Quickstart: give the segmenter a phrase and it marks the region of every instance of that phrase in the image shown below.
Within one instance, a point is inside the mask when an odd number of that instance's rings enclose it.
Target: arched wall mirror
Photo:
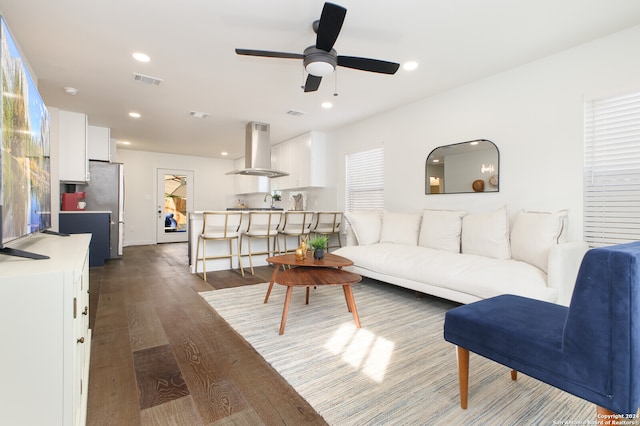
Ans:
[[[493,142],[483,139],[470,141],[437,147],[428,156],[425,167],[425,194],[445,194],[483,192],[499,192],[499,152],[497,147]]]

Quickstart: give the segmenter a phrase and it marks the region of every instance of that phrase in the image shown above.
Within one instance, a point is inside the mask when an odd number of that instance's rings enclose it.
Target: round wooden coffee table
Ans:
[[[326,285],[342,285],[345,293],[345,297],[349,311],[353,313],[358,329],[360,324],[353,296],[350,285],[361,281],[361,276],[346,271],[342,271],[342,267],[354,265],[351,260],[331,253],[326,253],[323,259],[318,260],[314,259],[312,251],[308,251],[304,260],[297,260],[294,253],[269,257],[265,261],[274,265],[274,269],[264,302],[267,303],[272,289],[275,282],[287,286],[287,292],[281,325],[280,334],[283,334],[287,316],[289,303],[293,287],[298,286],[306,287],[306,303],[309,304],[309,286]],[[292,272],[298,269],[309,269],[305,272]],[[291,267],[281,272],[281,268]]]
[[[270,282],[267,293],[265,297],[264,303],[267,303],[277,275],[280,273],[281,268],[288,266],[301,266],[323,268],[336,268],[341,269],[345,266],[349,266],[354,265],[352,261],[346,258],[336,255],[330,253],[326,253],[323,259],[319,260],[313,259],[312,251],[308,251],[305,259],[301,261],[296,259],[294,254],[288,254],[269,257],[265,261],[274,265],[274,270]]]
[[[276,283],[287,286],[287,290],[284,305],[279,333],[281,336],[284,332],[290,302],[292,293],[294,287],[306,287],[307,292],[306,297],[306,303],[309,304],[309,288],[312,286],[337,285],[342,286],[344,293],[348,311],[352,313],[357,328],[360,328],[360,323],[357,311],[355,300],[352,292],[351,285],[361,281],[361,276],[338,268],[328,267],[318,267],[302,266],[286,270],[278,274],[275,278]]]

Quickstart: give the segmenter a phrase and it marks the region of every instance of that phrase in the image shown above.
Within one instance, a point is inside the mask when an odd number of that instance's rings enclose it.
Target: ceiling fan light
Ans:
[[[334,66],[328,62],[320,61],[314,61],[316,62],[311,62],[307,64],[305,68],[308,73],[312,75],[320,77],[324,77],[328,76],[332,74],[334,70]]]

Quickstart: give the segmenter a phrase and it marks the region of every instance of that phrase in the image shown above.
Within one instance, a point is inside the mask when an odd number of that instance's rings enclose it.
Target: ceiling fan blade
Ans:
[[[346,15],[347,10],[343,7],[332,3],[326,2],[324,5],[318,25],[316,43],[316,48],[329,52],[333,47],[339,34]]]
[[[323,77],[316,76],[309,74],[307,77],[306,82],[304,88],[304,92],[310,92],[317,91],[320,85],[322,78]]]
[[[258,50],[246,49],[235,49],[235,52],[239,55],[255,56],[264,57],[280,58],[293,59],[303,59],[305,55],[294,53],[281,52],[269,51]]]
[[[399,67],[398,63],[374,59],[348,56],[338,56],[337,63],[339,66],[378,73],[389,74],[395,74]]]

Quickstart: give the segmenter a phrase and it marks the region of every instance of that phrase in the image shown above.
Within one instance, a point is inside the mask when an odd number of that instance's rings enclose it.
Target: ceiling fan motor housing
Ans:
[[[328,52],[324,50],[316,48],[315,46],[309,46],[304,51],[304,55],[303,64],[308,73],[320,77],[324,77],[333,73],[337,65],[337,53],[334,48]]]

